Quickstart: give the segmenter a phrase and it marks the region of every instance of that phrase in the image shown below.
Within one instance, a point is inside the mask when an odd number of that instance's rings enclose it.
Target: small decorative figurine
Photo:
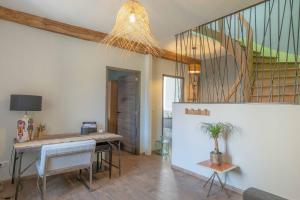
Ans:
[[[28,121],[28,129],[27,127],[28,132],[29,140],[33,140],[33,128],[34,130],[33,126],[34,128],[33,124],[33,120],[31,117]]]

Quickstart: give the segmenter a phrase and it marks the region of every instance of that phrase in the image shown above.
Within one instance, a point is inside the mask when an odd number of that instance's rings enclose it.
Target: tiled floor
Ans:
[[[107,172],[95,175],[93,183],[93,192],[89,192],[85,186],[76,179],[78,173],[71,173],[63,175],[50,177],[47,183],[47,199],[90,200],[98,199],[103,200],[203,200],[207,199],[212,200],[224,200],[228,199],[235,200],[242,200],[241,195],[232,192],[228,192],[230,197],[219,191],[219,187],[213,187],[212,193],[210,197],[206,199],[207,189],[202,188],[204,182],[196,178],[171,169],[168,161],[162,160],[160,156],[155,155],[149,156],[139,156],[123,154],[123,158],[122,177],[118,176],[117,170],[113,170],[113,178],[109,180]],[[20,195],[20,199],[32,200],[41,198],[36,188],[36,178],[31,178],[23,181],[23,186]],[[6,184],[4,193],[0,193],[0,199],[13,195],[14,187],[10,184]]]

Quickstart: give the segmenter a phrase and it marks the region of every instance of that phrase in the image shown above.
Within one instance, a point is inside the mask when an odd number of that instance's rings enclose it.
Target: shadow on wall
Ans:
[[[226,162],[232,163],[232,157],[229,152],[230,152],[229,149],[228,140],[229,142],[230,136],[232,134],[242,134],[242,129],[239,127],[235,125],[234,125],[232,130],[231,133],[229,133],[224,134],[222,138],[224,142],[224,155],[223,160]]]

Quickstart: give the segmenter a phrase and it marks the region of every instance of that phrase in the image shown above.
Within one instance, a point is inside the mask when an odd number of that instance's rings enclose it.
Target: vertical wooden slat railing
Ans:
[[[299,84],[300,75],[299,71],[300,67],[299,57],[300,35],[300,0],[267,0],[213,21],[199,26],[176,35],[176,47],[177,57],[186,56],[190,56],[201,61],[201,72],[197,74],[190,74],[188,66],[178,63],[176,65],[176,69],[177,75],[183,75],[193,87],[189,87],[193,102],[222,103],[229,103],[233,102],[240,103],[250,102],[263,103],[281,103],[300,104],[298,97],[300,93]]]

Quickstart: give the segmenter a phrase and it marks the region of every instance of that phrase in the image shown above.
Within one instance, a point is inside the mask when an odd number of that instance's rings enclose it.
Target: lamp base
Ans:
[[[25,142],[33,139],[33,119],[27,115],[27,113],[26,112],[22,119],[18,120],[17,125],[17,133],[16,138],[17,142]]]

